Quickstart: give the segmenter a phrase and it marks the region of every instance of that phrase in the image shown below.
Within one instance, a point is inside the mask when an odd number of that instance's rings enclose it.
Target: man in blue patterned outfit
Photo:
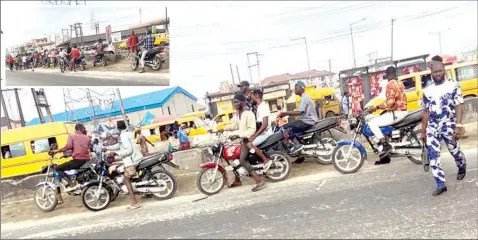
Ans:
[[[445,71],[443,63],[436,61],[432,61],[430,66],[432,78],[434,83],[424,89],[423,98],[424,110],[422,122],[422,136],[426,144],[432,172],[436,182],[436,189],[433,193],[433,197],[447,191],[446,183],[440,157],[440,147],[441,141],[445,142],[449,151],[454,158],[458,167],[457,180],[462,180],[466,174],[466,160],[464,155],[460,148],[458,140],[463,133],[463,127],[462,123],[463,109],[462,105],[464,101],[461,92],[460,86],[453,81],[445,81]]]

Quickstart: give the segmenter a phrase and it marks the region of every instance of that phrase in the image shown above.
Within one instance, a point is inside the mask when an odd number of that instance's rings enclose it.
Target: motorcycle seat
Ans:
[[[282,140],[284,137],[283,138],[283,133],[280,131],[278,131],[270,136],[263,142],[257,146],[259,149],[263,149],[271,146]]]
[[[147,53],[146,57],[151,57],[157,54],[158,52],[159,54],[159,48],[153,48],[152,50]]]
[[[327,129],[332,127],[336,125],[338,121],[338,117],[330,117],[318,121],[315,125],[303,132],[306,133],[314,132]]]
[[[157,164],[162,161],[166,160],[166,155],[162,153],[156,153],[151,155],[150,155],[141,159],[139,165],[138,163],[137,170],[139,170],[144,169]]]
[[[397,129],[400,128],[416,124],[420,123],[422,119],[422,114],[424,110],[425,109],[421,109],[408,113],[409,114],[405,116],[405,118],[398,122],[392,125],[391,126]]]

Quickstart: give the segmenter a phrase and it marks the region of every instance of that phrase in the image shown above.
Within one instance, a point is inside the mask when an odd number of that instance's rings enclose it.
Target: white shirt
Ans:
[[[22,62],[26,63],[25,62],[27,61],[27,57],[25,56],[22,57]]]
[[[271,113],[268,104],[263,101],[258,107],[257,109],[257,113],[256,120],[258,123],[262,123],[264,117],[268,117],[268,122],[269,120],[268,126],[264,131],[263,133],[269,133],[271,130]]]
[[[120,133],[120,140],[121,142],[116,144],[112,146],[107,146],[106,149],[110,151],[114,151],[117,155],[121,157],[123,161],[125,167],[133,166],[137,165],[142,158],[143,156],[135,146],[135,141],[133,133],[130,131],[125,130]]]
[[[59,54],[61,58],[65,58],[66,56],[66,52],[65,51],[61,51]]]

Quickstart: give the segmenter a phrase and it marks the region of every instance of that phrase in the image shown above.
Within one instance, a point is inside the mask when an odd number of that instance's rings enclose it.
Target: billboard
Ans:
[[[114,32],[116,33],[112,33],[110,34],[111,38],[111,42],[120,42],[121,40],[121,32]]]

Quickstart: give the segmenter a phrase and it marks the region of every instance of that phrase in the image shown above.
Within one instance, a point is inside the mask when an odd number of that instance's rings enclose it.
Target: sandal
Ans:
[[[127,207],[127,210],[132,210],[141,208],[141,205],[137,204],[135,205],[131,205]]]
[[[255,185],[252,189],[253,193],[254,192],[261,190],[262,188],[265,184],[265,182],[261,182],[261,183]]]

